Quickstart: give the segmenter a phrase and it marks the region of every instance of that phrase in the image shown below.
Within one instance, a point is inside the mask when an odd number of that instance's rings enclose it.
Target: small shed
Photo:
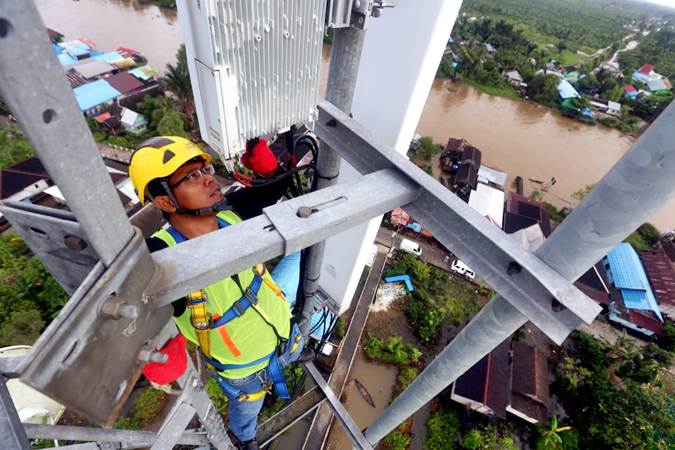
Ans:
[[[126,131],[132,134],[137,135],[143,134],[146,130],[147,121],[145,116],[127,108],[122,108],[121,121],[122,126],[124,127]]]

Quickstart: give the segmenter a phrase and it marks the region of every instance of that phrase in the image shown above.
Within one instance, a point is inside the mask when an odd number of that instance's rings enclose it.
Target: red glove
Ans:
[[[276,157],[268,145],[265,139],[256,138],[248,141],[246,151],[241,159],[245,167],[254,172],[264,177],[268,177],[272,175],[276,172],[278,165]]]
[[[163,348],[159,351],[167,355],[168,359],[166,363],[151,362],[146,364],[143,369],[143,373],[148,380],[160,385],[168,384],[180,378],[187,368],[186,338],[181,334],[170,339]]]

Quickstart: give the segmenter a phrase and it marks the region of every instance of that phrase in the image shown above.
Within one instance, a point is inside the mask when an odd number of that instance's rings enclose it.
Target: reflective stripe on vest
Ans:
[[[256,312],[247,310],[245,314],[227,324],[227,329],[218,328],[210,330],[211,344],[210,353],[213,358],[217,360],[224,366],[239,365],[240,368],[224,370],[220,372],[222,376],[233,379],[242,378],[258,371],[267,366],[268,361],[263,361],[253,366],[245,367],[240,366],[260,359],[269,354],[277,347],[278,341],[276,334]],[[273,281],[267,272],[264,276],[264,282],[257,295],[259,309],[276,328],[282,338],[288,338],[290,331],[290,321],[291,315],[290,306],[286,301],[281,301],[270,285]],[[208,298],[208,310],[212,318],[222,316],[242,295],[240,289],[232,278],[225,278],[204,288]],[[188,308],[182,315],[174,318],[178,327],[188,340],[199,345],[198,335],[190,323],[190,312]],[[235,224],[241,221],[232,210],[218,213],[219,223]],[[238,274],[242,287],[248,287],[254,279],[254,273],[249,267]],[[169,246],[177,245],[176,240],[168,230],[160,230],[152,236],[162,239]],[[214,249],[213,251],[227,251],[227,249]]]

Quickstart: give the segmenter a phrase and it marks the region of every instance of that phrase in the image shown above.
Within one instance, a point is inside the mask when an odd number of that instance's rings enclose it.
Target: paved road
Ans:
[[[442,250],[435,246],[427,243],[422,239],[417,239],[411,236],[399,234],[387,228],[381,227],[379,228],[375,241],[387,247],[399,249],[400,243],[404,238],[418,243],[422,249],[421,260],[445,271],[450,273],[449,266],[445,261],[447,255],[450,262],[454,257],[450,252]]]

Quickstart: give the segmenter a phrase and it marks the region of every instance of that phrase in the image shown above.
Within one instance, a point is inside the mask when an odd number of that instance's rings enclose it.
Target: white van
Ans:
[[[450,267],[452,271],[460,275],[462,275],[470,279],[475,279],[475,274],[473,270],[472,270],[465,264],[461,260],[457,259],[452,262]]]
[[[402,240],[399,247],[401,251],[402,251],[420,256],[422,252],[422,250],[419,244],[413,241],[406,239],[402,239]]]

